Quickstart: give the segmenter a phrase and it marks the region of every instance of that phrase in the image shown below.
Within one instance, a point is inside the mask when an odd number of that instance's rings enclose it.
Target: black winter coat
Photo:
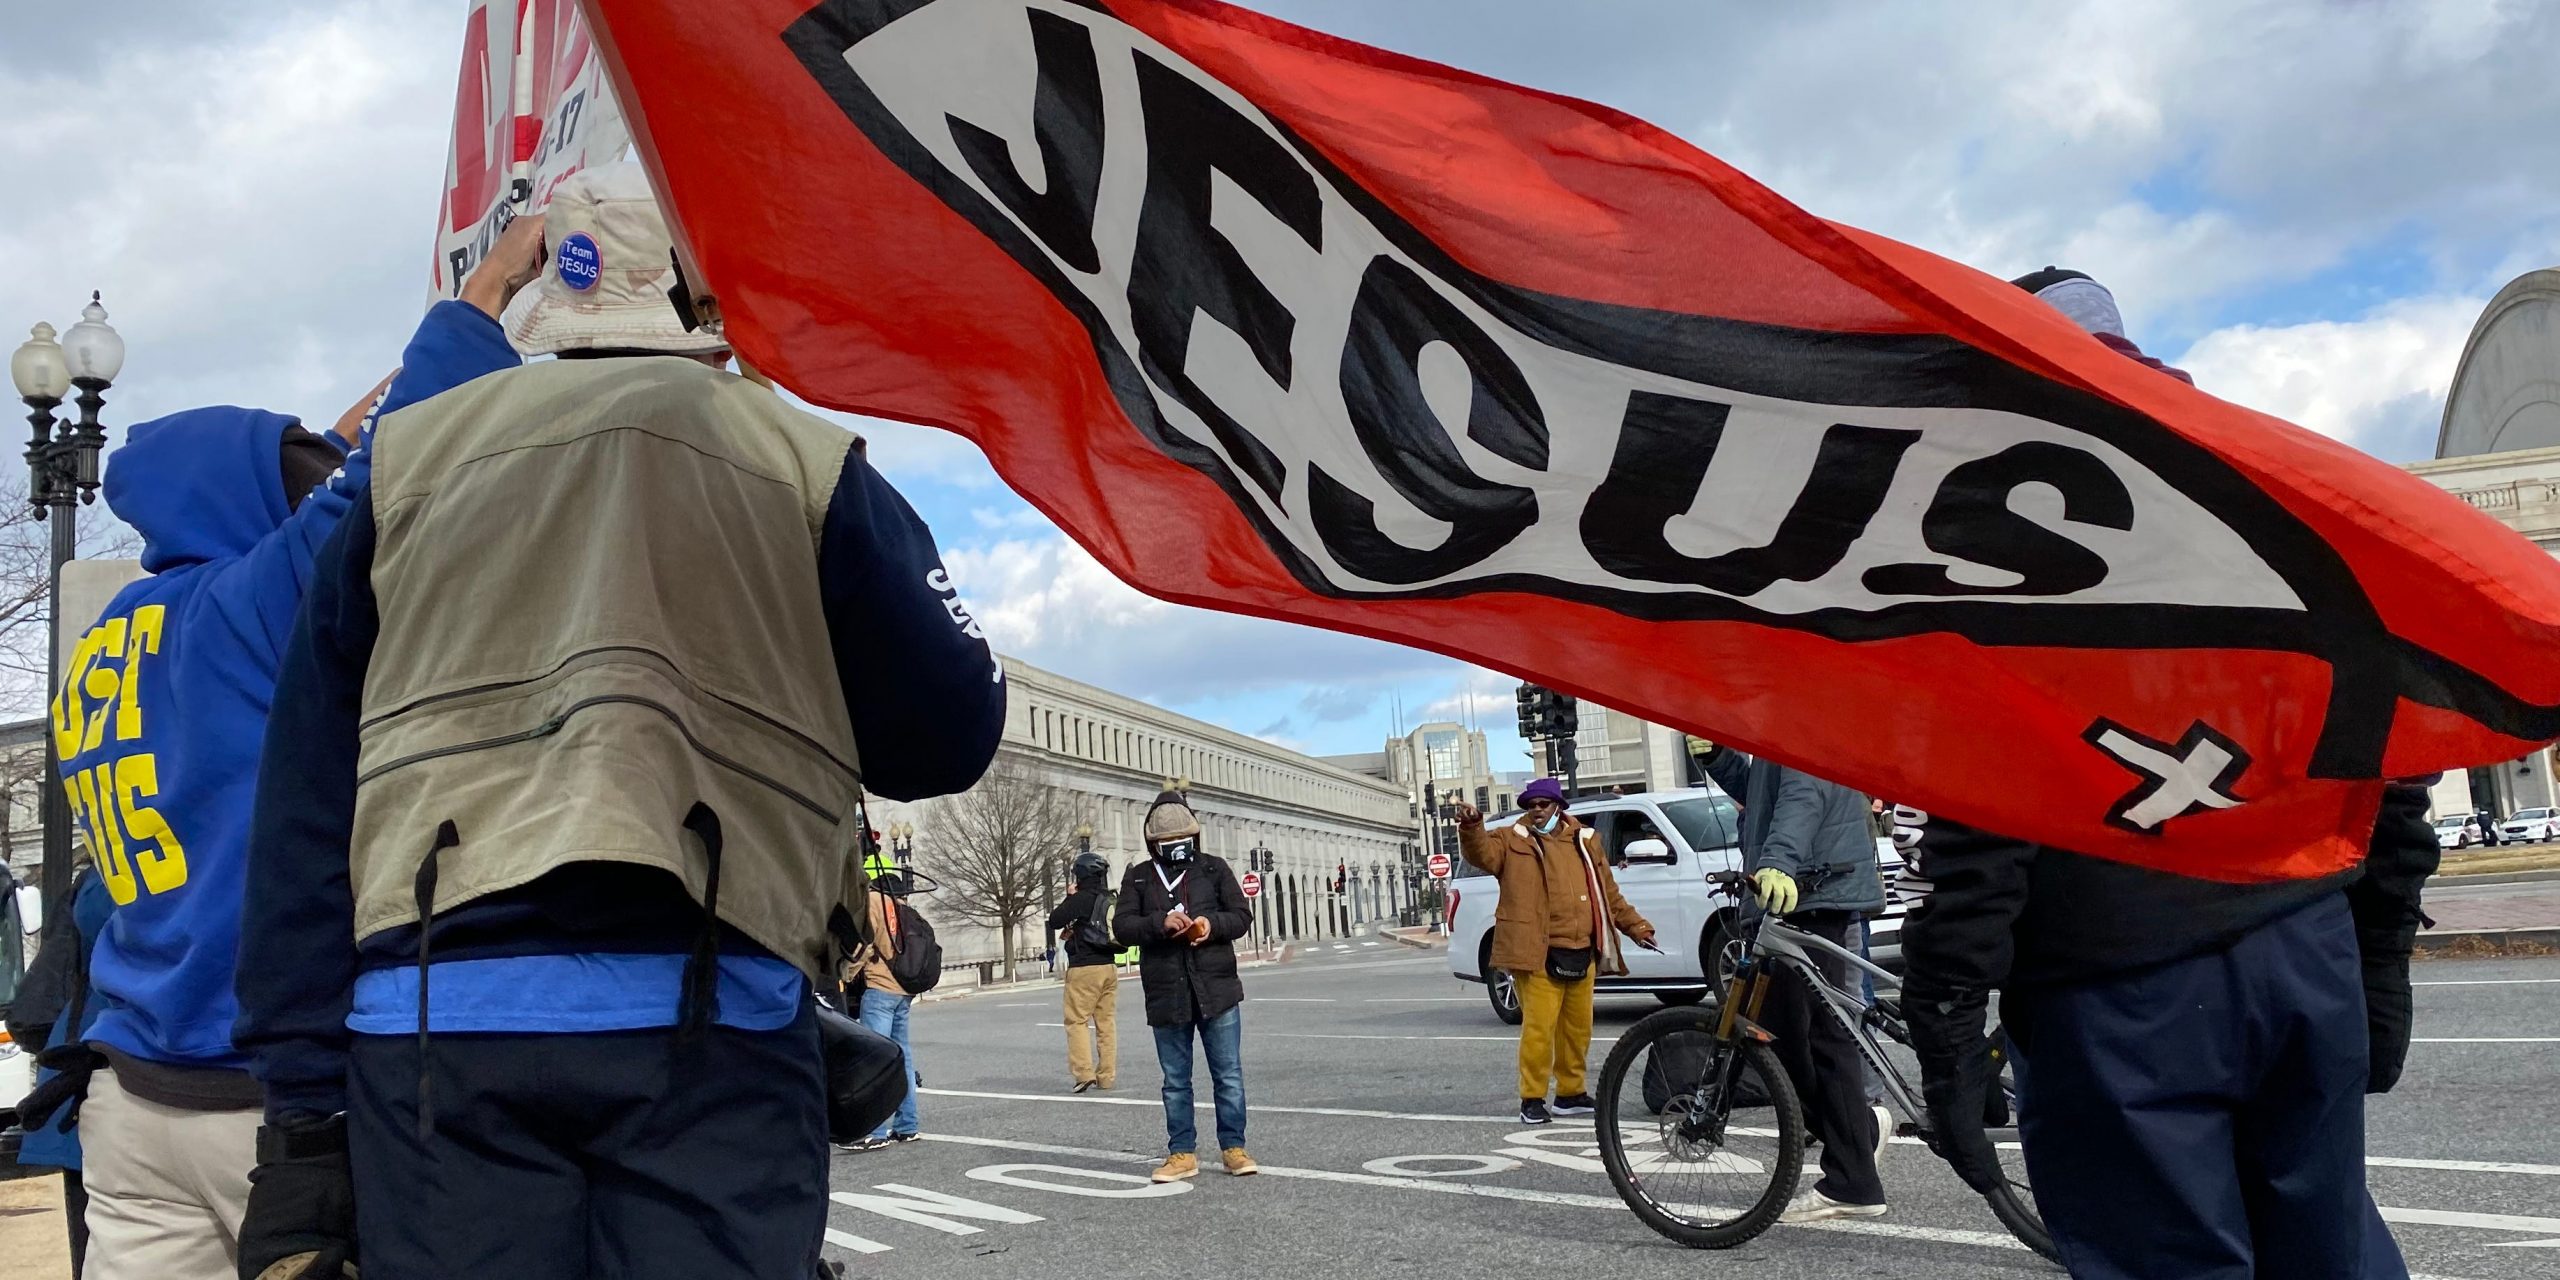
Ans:
[[[1253,921],[1250,906],[1233,871],[1224,860],[1203,854],[1179,873],[1152,859],[1131,866],[1123,879],[1113,928],[1121,944],[1138,946],[1147,1020],[1151,1026],[1175,1026],[1209,1021],[1238,1006],[1244,998],[1232,941],[1248,935]],[[1167,937],[1163,920],[1178,901],[1190,916],[1210,921],[1209,939],[1198,945]]]
[[[1097,877],[1091,884],[1074,889],[1046,919],[1046,928],[1060,936],[1070,968],[1115,965],[1118,951],[1112,944],[1110,920],[1105,913],[1098,931],[1086,927],[1095,920],[1097,908],[1103,907],[1103,881]]]

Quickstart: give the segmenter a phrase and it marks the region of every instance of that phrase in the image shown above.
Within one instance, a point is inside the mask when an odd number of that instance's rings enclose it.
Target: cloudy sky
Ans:
[[[1889,234],[2006,276],[2054,262],[2090,271],[2117,288],[2138,342],[2194,372],[2203,386],[2401,462],[2430,455],[2443,392],[2470,324],[2499,284],[2560,256],[2560,6],[2518,0],[2223,0],[2219,3],[1743,3],[1738,0],[1261,0],[1263,9],[1348,36],[1629,110],[1686,136],[1817,213]],[[459,0],[353,0],[206,6],[189,0],[108,0],[0,48],[0,164],[14,197],[0,208],[0,324],[67,323],[90,288],[102,289],[132,352],[110,414],[122,422],[205,401],[258,404],[326,421],[388,368],[422,304],[463,16]],[[967,443],[917,428],[866,423],[875,457],[937,528],[957,577],[1000,646],[1038,664],[1236,728],[1325,753],[1377,749],[1399,701],[1408,720],[1478,703],[1501,760],[1514,760],[1507,679],[1408,649],[1156,603],[1118,583],[1008,491]]]

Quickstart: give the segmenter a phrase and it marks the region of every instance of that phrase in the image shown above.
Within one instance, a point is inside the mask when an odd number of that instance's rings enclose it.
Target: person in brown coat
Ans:
[[[1596,976],[1627,974],[1619,933],[1653,950],[1654,928],[1620,895],[1596,832],[1565,814],[1562,787],[1552,778],[1533,781],[1520,793],[1525,817],[1500,830],[1486,831],[1481,813],[1462,802],[1456,809],[1462,852],[1470,863],[1497,877],[1500,884],[1490,961],[1512,975],[1523,1014],[1517,1066],[1522,1124],[1549,1124],[1552,1115],[1586,1116],[1597,1110],[1584,1082],[1592,1029],[1592,998]],[[1556,1094],[1552,1114],[1546,1102],[1551,1082]]]

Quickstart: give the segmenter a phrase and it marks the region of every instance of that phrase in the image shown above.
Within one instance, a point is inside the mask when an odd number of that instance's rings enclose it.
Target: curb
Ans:
[[[1380,936],[1390,942],[1412,949],[1426,951],[1434,951],[1444,949],[1448,940],[1443,936],[1426,933],[1419,937],[1410,937],[1399,931],[1381,931]]]
[[[2560,881],[2560,869],[2541,869],[2471,875],[2448,874],[2435,877],[2432,882],[2444,887],[2489,886],[2508,884]]]
[[[2474,943],[2494,947],[2522,945],[2560,948],[2560,927],[2524,927],[2520,928],[2433,931],[2420,933],[2415,941],[2415,951],[2422,952],[2446,950],[2460,943]]]

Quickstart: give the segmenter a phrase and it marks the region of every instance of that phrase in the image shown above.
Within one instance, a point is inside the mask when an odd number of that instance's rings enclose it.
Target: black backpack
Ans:
[[[939,983],[943,968],[942,950],[929,923],[913,908],[903,901],[893,900],[890,905],[895,914],[896,929],[895,952],[886,962],[891,975],[903,990],[912,996],[927,993]]]

